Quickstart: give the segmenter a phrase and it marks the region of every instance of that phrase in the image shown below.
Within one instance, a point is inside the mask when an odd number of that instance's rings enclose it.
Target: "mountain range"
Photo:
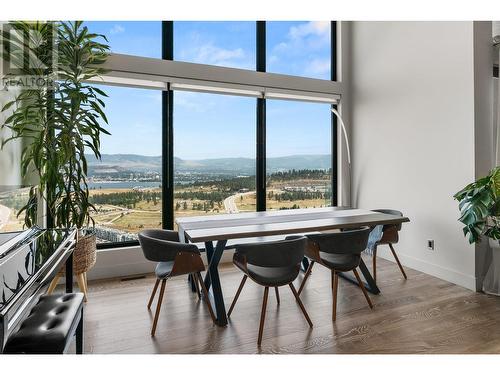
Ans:
[[[88,163],[89,176],[96,174],[112,174],[122,172],[154,172],[161,173],[161,156],[149,156],[130,154],[102,154],[101,160],[97,160],[93,155],[86,155]],[[193,160],[187,160],[174,157],[174,168],[176,172],[185,173],[215,173],[237,175],[250,175],[255,174],[255,159],[238,157],[239,158],[224,158]],[[294,169],[327,169],[331,167],[331,155],[291,155],[289,156],[275,157],[267,158],[267,169],[269,173],[289,170]]]

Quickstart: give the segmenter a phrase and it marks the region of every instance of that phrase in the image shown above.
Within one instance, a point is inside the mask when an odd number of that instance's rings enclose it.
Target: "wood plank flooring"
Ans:
[[[85,353],[211,353],[215,354],[256,353],[373,353],[500,353],[500,298],[474,292],[419,272],[406,268],[409,280],[403,279],[396,264],[380,259],[377,270],[378,283],[382,292],[379,296],[370,295],[375,307],[370,311],[360,289],[340,278],[337,317],[337,322],[331,322],[332,300],[329,271],[319,266],[315,267],[301,296],[315,327],[310,329],[298,307],[289,288],[280,288],[281,305],[277,306],[273,289],[270,293],[261,349],[257,347],[258,326],[264,289],[248,279],[226,328],[213,325],[205,305],[190,290],[185,277],[179,277],[168,281],[155,338],[149,337],[156,300],[149,312],[146,307],[154,282],[153,276],[130,281],[110,280],[89,282],[89,301],[85,307]],[[243,275],[231,265],[223,265],[220,272],[227,310]],[[298,287],[301,277],[294,283]]]

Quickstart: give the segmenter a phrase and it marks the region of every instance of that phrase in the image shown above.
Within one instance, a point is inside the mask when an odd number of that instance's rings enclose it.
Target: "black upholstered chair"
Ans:
[[[210,314],[213,321],[216,319],[209,300],[207,291],[200,272],[205,270],[204,265],[199,250],[196,245],[190,244],[180,243],[177,232],[168,230],[152,229],[150,230],[145,230],[139,233],[139,241],[145,257],[149,260],[154,262],[158,262],[155,271],[157,278],[150,298],[147,306],[149,310],[161,280],[161,286],[157,304],[156,311],[151,332],[151,336],[155,335],[156,328],[166,284],[167,279],[172,277],[186,274],[191,275],[199,295],[200,286]]]
[[[275,288],[277,303],[280,304],[278,287],[288,285],[292,292],[310,327],[314,326],[313,325],[305,309],[295,288],[292,283],[298,276],[307,241],[305,237],[269,242],[250,244],[236,245],[233,258],[233,262],[244,274],[243,278],[228,312],[228,317],[230,316],[247,278],[249,278],[258,284],[264,287],[264,294],[260,322],[258,338],[258,345],[261,345],[269,289],[271,286]]]
[[[375,281],[377,276],[376,267],[377,247],[380,245],[389,245],[389,246],[399,268],[404,278],[407,279],[407,276],[394,249],[393,244],[398,243],[399,237],[399,232],[402,227],[402,223],[398,224],[393,224],[383,225],[381,231],[375,228],[370,235],[369,242],[369,249],[372,253],[372,267],[373,269],[372,274]],[[396,210],[386,209],[378,209],[373,211],[392,215],[403,216],[402,212]]]
[[[314,264],[318,263],[326,267],[331,270],[331,277],[333,297],[332,320],[336,320],[338,282],[338,273],[352,270],[365,297],[370,307],[374,307],[361,280],[357,271],[361,258],[361,252],[365,250],[367,245],[370,229],[366,227],[358,229],[338,232],[313,234],[307,235],[309,242],[305,252],[306,256],[310,259],[310,263],[298,292],[299,296],[300,295],[311,273]]]

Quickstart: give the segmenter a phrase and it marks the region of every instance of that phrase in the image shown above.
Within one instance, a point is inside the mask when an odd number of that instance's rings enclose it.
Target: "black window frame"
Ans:
[[[174,92],[169,88],[162,92],[162,228],[167,229],[174,229],[174,155],[173,134],[174,128],[173,105]],[[257,97],[256,102],[256,207],[257,211],[266,211],[266,99]],[[331,117],[331,138],[332,172],[331,177],[332,195],[331,206],[338,206],[338,188],[337,184],[338,164],[338,151],[337,118],[332,112]],[[266,21],[256,21],[256,72],[266,72]],[[174,60],[173,52],[174,40],[173,21],[162,21],[162,60]],[[331,81],[337,81],[337,21],[331,21]],[[101,243],[97,245],[97,249],[104,249],[137,246],[139,241],[124,241],[120,242]]]

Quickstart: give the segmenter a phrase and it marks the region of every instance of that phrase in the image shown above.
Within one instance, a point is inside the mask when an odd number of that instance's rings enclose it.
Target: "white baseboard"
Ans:
[[[397,253],[398,257],[402,265],[441,279],[464,287],[471,290],[476,291],[476,277],[459,272],[455,270],[430,263],[423,260],[400,253]],[[384,259],[396,263],[391,252],[383,247],[379,247],[376,255]]]

